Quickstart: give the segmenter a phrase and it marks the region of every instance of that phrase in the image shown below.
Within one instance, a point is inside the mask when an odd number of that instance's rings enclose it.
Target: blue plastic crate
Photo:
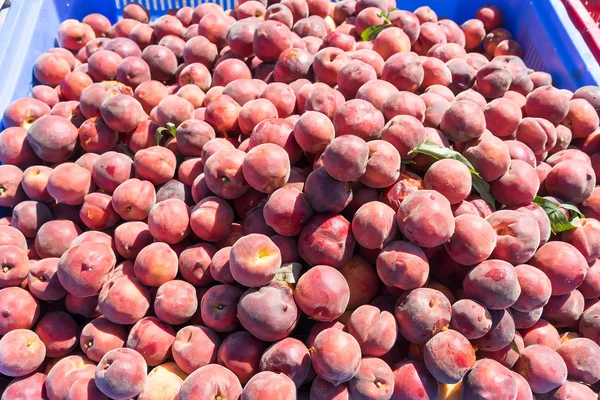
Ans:
[[[560,0],[397,0],[398,8],[412,10],[427,4],[440,16],[449,18],[459,23],[474,17],[477,9],[489,2],[500,5],[505,13],[505,27],[511,31],[524,50],[524,60],[530,68],[551,73],[556,86],[572,90],[585,85],[600,85],[600,67],[572,22]],[[13,0],[5,24],[0,32],[0,117],[9,103],[19,98],[28,96],[31,90],[33,77],[32,71],[36,58],[48,49],[58,45],[56,35],[60,22],[70,18],[81,19],[89,13],[102,13],[114,22],[120,18],[123,6],[128,3],[135,2],[142,4],[150,11],[152,18],[157,18],[170,9],[186,6],[194,7],[205,1],[196,0]],[[225,9],[233,8],[236,0],[215,0]],[[0,217],[4,214],[0,207]]]
[[[398,8],[412,10],[427,4],[440,16],[452,19],[459,23],[474,17],[477,9],[488,2],[499,4],[505,12],[505,27],[511,31],[524,50],[524,59],[529,67],[551,73],[556,86],[572,90],[584,85],[600,85],[600,67],[571,21],[562,2],[558,0],[398,0]],[[85,15],[95,12],[103,14],[114,22],[120,17],[123,6],[132,0],[13,0],[6,22],[0,33],[0,116],[11,101],[29,95],[32,84],[32,68],[37,57],[48,49],[57,45],[56,34],[60,22],[69,18],[82,19]],[[163,15],[168,9],[186,6],[195,6],[204,1],[196,0],[136,0],[149,10],[153,18]],[[226,9],[234,8],[235,0],[216,0]]]

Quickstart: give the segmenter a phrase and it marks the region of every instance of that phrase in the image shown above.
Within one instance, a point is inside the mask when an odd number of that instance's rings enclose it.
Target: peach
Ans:
[[[55,301],[63,298],[67,293],[60,283],[56,274],[59,258],[47,258],[30,264],[27,278],[28,280],[29,291],[38,299],[48,301]]]
[[[567,369],[565,363],[559,355],[553,350],[547,347],[539,345],[533,345],[526,348],[522,353],[514,369],[526,379],[530,386],[532,391],[540,394],[547,393],[560,386],[566,381],[567,375]]]
[[[409,194],[399,207],[397,215],[397,220],[400,231],[404,234],[406,238],[423,247],[429,248],[437,246],[444,243],[449,240],[453,233],[455,228],[455,224],[449,202],[438,192],[431,190],[423,190]]]
[[[349,395],[350,396],[347,384],[343,383],[338,385],[335,385],[322,378],[318,375],[313,381],[311,386],[310,395],[310,399],[320,400],[331,399],[333,398],[341,400],[346,400],[350,399]],[[346,2],[341,2],[337,4],[345,3]]]
[[[577,160],[570,160],[570,163],[562,163],[556,164],[548,174],[545,181],[545,187],[549,195],[558,197],[566,201],[574,203],[579,203],[588,198],[591,194],[596,180],[594,171],[589,163]]]
[[[142,106],[145,112],[150,113],[152,109],[158,105],[160,101],[168,95],[167,89],[163,84],[159,82],[154,80],[150,80],[140,84],[136,87],[134,92],[134,96]]]
[[[466,338],[456,331],[450,330],[446,330],[436,335],[426,343],[424,351],[424,361],[426,366],[429,371],[438,381],[449,384],[458,383],[475,364],[475,352],[473,348]]]
[[[35,332],[39,338],[45,345],[45,353],[47,357],[54,358],[61,358],[67,356],[76,346],[79,333],[79,328],[77,324],[69,314],[62,312],[50,312],[40,319],[36,327]]]
[[[27,136],[27,140],[33,151],[37,156],[46,161],[53,162],[62,162],[67,160],[74,152],[78,136],[76,127],[67,119],[59,116],[46,116],[35,121],[28,130]]]
[[[517,301],[521,291],[516,273],[513,267],[507,262],[499,260],[489,260],[483,262],[471,270],[464,279],[463,286],[466,296],[479,301],[489,309],[493,310],[504,309],[509,307]]]
[[[122,183],[114,190],[112,200],[112,206],[117,213],[126,221],[133,221],[146,219],[150,212],[156,201],[156,195],[152,183],[148,181],[143,181],[136,178],[132,178]]]
[[[293,382],[296,387],[300,387],[308,376],[311,364],[309,351],[303,343],[296,339],[290,338],[286,338],[275,343],[265,350],[261,358],[259,366],[261,371],[268,371],[285,375]]]
[[[557,89],[551,86],[544,86],[536,89],[527,97],[527,101],[525,107],[527,116],[544,118],[556,125],[562,122],[568,116],[570,105],[569,98]]]
[[[122,183],[133,177],[134,171],[134,167],[133,160],[127,156],[110,150],[109,152],[102,154],[96,161],[93,166],[92,174],[92,178],[95,184],[109,193],[113,193],[118,186]]]
[[[30,97],[41,101],[46,104],[51,108],[59,102],[59,98],[58,94],[55,89],[49,86],[45,85],[38,85],[33,87],[31,92]]]
[[[79,140],[83,149],[90,152],[96,152],[100,154],[111,150],[114,148],[118,140],[118,136],[117,132],[108,127],[102,118],[97,117],[93,117],[83,122],[78,131]]]
[[[120,221],[120,217],[114,210],[112,206],[112,197],[102,193],[91,193],[86,196],[80,211],[80,217],[85,226],[92,229],[106,229],[113,226]]]
[[[352,228],[358,243],[362,246],[370,249],[383,248],[397,237],[398,230],[395,219],[395,211],[390,207],[377,201],[373,201],[365,204],[358,209],[352,221]]]
[[[13,377],[19,377],[27,375],[35,371],[42,363],[46,354],[46,349],[43,342],[36,333],[26,329],[17,329],[5,334],[0,341],[0,371],[5,375]]]
[[[532,257],[539,245],[540,239],[539,227],[534,217],[520,212],[508,210],[501,210],[493,213],[486,218],[495,231],[497,236],[496,247],[492,253],[492,258],[496,258],[507,261],[515,265],[526,262]]]
[[[106,353],[100,361],[96,369],[95,378],[96,386],[106,395],[115,399],[127,399],[138,395],[144,387],[146,381],[147,365],[143,357],[139,353],[134,350],[126,348],[112,350]],[[127,384],[123,384],[123,379],[126,379]]]
[[[112,322],[120,324],[133,324],[143,318],[147,311],[150,305],[150,292],[137,278],[126,275],[119,275],[107,282],[102,289],[99,296],[98,303],[99,309],[104,316]]]
[[[70,63],[64,58],[59,55],[50,53],[44,53],[37,58],[34,65],[33,72],[36,79],[42,84],[50,86],[58,86],[67,74],[68,75],[71,71]]]
[[[577,338],[565,341],[557,350],[558,353],[566,363],[569,378],[590,384],[598,381],[597,374],[598,368],[596,365],[599,359],[597,356],[600,348],[596,343],[589,339],[585,338]]]
[[[401,172],[398,180],[392,185],[383,190],[380,200],[391,207],[396,211],[398,210],[399,206],[402,202],[410,193],[423,189],[422,180],[419,176],[409,172]]]
[[[205,121],[212,125],[215,130],[220,133],[225,134],[231,133],[239,129],[239,125],[237,119],[241,110],[241,106],[233,99],[229,96],[225,95],[220,95],[208,104],[205,113]]]
[[[322,160],[325,170],[335,179],[341,181],[352,181],[356,180],[362,176],[366,170],[366,165],[369,154],[369,150],[365,141],[360,138],[353,135],[346,135],[335,138],[326,148],[322,156]]]
[[[519,265],[515,268],[521,289],[521,293],[516,303],[514,303],[512,307],[523,312],[528,312],[545,305],[550,297],[552,288],[550,279],[543,272],[538,269],[528,265]]]
[[[467,375],[463,384],[463,396],[471,398],[483,398],[491,396],[501,398],[512,398],[516,396],[517,392],[517,379],[511,371],[494,360],[486,359],[478,361]]]
[[[89,56],[87,64],[88,64],[88,75],[96,82],[115,80],[118,68],[123,58],[115,52],[104,49],[102,49],[95,52]],[[110,43],[109,41],[105,47]]]
[[[349,61],[339,69],[337,76],[337,81],[339,89],[346,98],[354,98],[359,88],[364,84],[369,81],[378,79],[375,69],[371,65],[367,64],[362,61],[356,59]]]
[[[180,242],[188,236],[190,232],[189,221],[189,212],[188,207],[182,200],[176,199],[169,199],[156,204],[151,210],[148,217],[148,225],[150,232],[155,239],[170,244],[175,244]]]
[[[266,236],[258,234],[251,234],[238,240],[232,247],[230,257],[230,270],[233,277],[238,283],[248,287],[255,287],[264,285],[274,278],[276,270],[281,266],[281,253],[275,244]]]
[[[408,399],[418,399],[422,393],[428,398],[434,399],[438,397],[439,390],[437,382],[429,372],[423,363],[418,361],[405,360],[393,366],[394,384],[393,399],[404,397]]]
[[[94,363],[86,357],[79,355],[72,355],[61,359],[51,367],[47,375],[45,388],[47,398],[66,399],[72,387],[77,381],[82,380],[93,379],[96,367]]]
[[[358,373],[361,362],[361,352],[359,344],[354,337],[349,334],[337,329],[329,328],[318,334],[313,345],[310,350],[313,366],[317,374],[323,379],[336,385],[349,381]]]
[[[42,398],[46,395],[45,382],[47,377],[43,373],[37,372],[29,375],[14,379],[6,386],[2,396],[3,400],[7,400],[20,397],[33,396],[37,398]]]
[[[250,70],[246,64],[242,61],[237,59],[227,59],[218,63],[213,72],[212,81],[214,86],[224,86],[238,79],[250,79],[252,78]]]
[[[173,344],[173,357],[179,368],[186,373],[190,374],[198,369],[216,361],[217,352],[221,343],[220,339],[215,332],[208,328],[201,326],[189,325],[178,331]]]
[[[19,166],[28,166],[36,162],[37,158],[27,140],[27,130],[20,127],[12,127],[0,132],[0,162],[7,164],[11,164]]]
[[[81,232],[79,228],[72,222],[67,220],[53,220],[42,225],[39,230],[35,240],[35,249],[40,258],[59,257],[69,249],[71,243]]]
[[[459,332],[469,339],[477,339],[485,335],[492,326],[492,321],[491,316],[486,307],[475,301],[467,299],[463,299],[458,301],[452,305],[452,311],[451,328]]]
[[[425,131],[423,126],[419,120],[409,115],[399,115],[392,118],[383,128],[381,132],[381,139],[390,143],[397,149],[402,158],[412,158],[415,156],[407,154],[414,148],[417,147],[425,142]]]
[[[245,385],[259,370],[261,356],[266,346],[265,343],[257,339],[249,333],[241,331],[230,334],[222,343],[218,350],[217,361],[219,364],[224,366],[231,371],[237,376],[241,383]]]
[[[164,147],[157,146],[153,146],[146,149],[142,149],[135,154],[134,161],[134,165],[137,177],[143,180],[147,180],[156,185],[164,184],[174,177],[176,166],[176,158],[172,151]]]
[[[209,269],[211,260],[217,249],[210,244],[206,243],[198,243],[183,250],[179,256],[179,272],[185,280],[197,287],[207,286],[213,282]]]
[[[369,303],[376,295],[378,287],[378,278],[374,267],[362,258],[358,256],[354,256],[347,262],[339,268],[340,273],[344,276],[349,286],[350,294],[347,309],[354,309],[362,305]]]
[[[175,331],[168,325],[154,317],[145,317],[136,323],[132,328],[130,332],[126,343],[127,347],[134,350],[142,355],[148,365],[153,366],[159,365],[171,355],[171,348],[175,340]]]
[[[147,378],[144,388],[137,398],[140,400],[158,400],[177,396],[184,379],[187,375],[173,362],[169,362],[160,365],[151,370],[147,377]]]
[[[125,344],[127,333],[124,327],[113,323],[104,317],[100,317],[93,320],[83,327],[79,340],[80,346],[85,355],[94,361],[98,362],[109,351],[121,347]]]
[[[200,309],[203,323],[212,329],[219,332],[229,332],[235,330],[240,323],[236,314],[236,306],[243,292],[238,287],[227,285],[216,285],[209,289],[202,298]]]
[[[327,214],[320,214],[311,218],[300,234],[298,248],[300,254],[305,261],[311,266],[318,265],[327,265],[338,268],[349,260],[354,250],[356,242],[351,230],[351,225],[346,219],[339,215]]]
[[[485,116],[482,110],[473,102],[464,100],[459,100],[451,104],[447,111],[443,114],[440,125],[442,132],[451,140],[460,142],[464,142],[482,136],[485,130]]]
[[[544,318],[557,327],[567,327],[577,323],[585,308],[585,300],[582,294],[577,289],[568,294],[559,296],[551,296],[543,311],[542,316]]]
[[[588,268],[585,259],[575,247],[567,243],[559,242],[548,242],[537,251],[530,263],[535,267],[541,270],[549,277],[552,284],[552,295],[561,295],[569,293],[582,283]],[[556,263],[568,262],[572,266],[568,269],[557,268]]]
[[[348,284],[342,274],[333,268],[327,266],[321,265],[312,268],[299,278],[294,294],[294,298],[299,308],[311,318],[320,321],[330,322],[340,317],[346,309],[349,299],[350,292]],[[324,293],[330,294],[325,297],[320,297]]]
[[[315,111],[308,111],[307,113],[302,115],[296,124],[294,130],[294,137],[299,146],[304,150],[310,153],[318,153],[324,150],[328,144],[332,141],[335,136],[334,126],[329,118],[328,119],[325,115]]]
[[[47,187],[48,193],[56,200],[71,205],[79,205],[83,203],[85,198],[89,192],[93,190],[93,186],[91,173],[86,169],[74,163],[65,163],[56,166],[48,178]]]
[[[24,281],[27,276],[29,268],[29,262],[27,253],[17,246],[11,245],[0,246],[0,265],[2,265],[2,274],[0,278],[0,287],[19,286]]]
[[[507,172],[495,181],[491,183],[491,192],[495,199],[499,202],[510,207],[515,206],[525,205],[531,202],[534,198],[539,188],[539,179],[535,170],[531,165],[524,161],[520,160],[512,160],[509,168]]]
[[[0,334],[4,335],[7,333],[16,329],[30,329],[38,318],[39,314],[39,305],[37,300],[30,293],[19,287],[9,287],[0,289],[0,299],[2,299],[2,317],[0,320]]]
[[[418,288],[405,293],[401,296],[398,301],[395,308],[395,314],[398,325],[398,331],[403,337],[412,342],[422,344],[428,341],[432,337],[449,326],[451,314],[451,306],[447,298],[440,292],[436,290],[427,288]],[[429,304],[434,304],[430,307],[429,308]],[[428,307],[426,311],[424,307]]]
[[[139,4],[129,4],[124,7],[122,12],[124,19],[132,19],[138,21],[142,23],[149,23],[150,17],[148,10],[143,6]]]
[[[150,75],[152,80],[161,81],[169,81],[175,78],[178,63],[177,62],[177,57],[173,52],[173,51],[165,46],[151,44],[147,46],[141,53],[141,57],[147,64],[150,70]],[[184,59],[185,57],[185,49],[184,51]]]
[[[258,288],[252,288],[245,292],[240,299],[237,310],[237,314],[240,322],[245,329],[259,339],[266,341],[275,341],[280,340],[286,337],[292,332],[296,325],[300,314],[294,301],[291,289],[289,287],[277,282],[272,282],[265,286]]]
[[[388,364],[379,358],[366,357],[361,360],[359,369],[355,376],[349,382],[350,395],[354,398],[367,398],[380,399],[387,398],[393,392],[394,386],[394,375]]]
[[[185,380],[181,387],[178,397],[181,400],[189,400],[197,398],[216,398],[218,397],[234,399],[239,398],[242,392],[242,388],[239,380],[234,373],[219,365],[207,365],[195,371]]]
[[[266,203],[263,210],[265,222],[279,234],[286,236],[295,236],[299,234],[307,222],[313,215],[313,211],[302,193],[296,188],[286,186],[275,191]]]
[[[166,282],[159,287],[154,302],[154,310],[157,317],[164,322],[173,325],[181,325],[190,319],[195,313],[198,308],[198,303],[194,287],[188,282],[177,280]]]
[[[142,249],[136,257],[134,267],[135,275],[144,285],[152,287],[158,287],[165,283],[174,279],[178,271],[178,265],[177,254],[165,243],[159,242],[155,242]]]
[[[51,113],[50,107],[39,100],[31,98],[23,98],[8,104],[3,116],[2,121],[4,128],[17,127],[21,127],[27,129],[37,120]]]
[[[190,65],[194,63],[199,63],[203,65],[207,68],[212,68],[218,54],[217,46],[209,41],[208,39],[203,36],[195,36],[186,41],[183,51],[183,58],[186,64]]]
[[[510,345],[515,336],[515,323],[510,313],[505,310],[489,310],[492,318],[492,325],[489,331],[482,337],[472,341],[474,345],[481,350],[491,352],[498,351]]]
[[[543,319],[540,319],[530,327],[521,331],[523,338],[524,345],[528,346],[536,344],[541,345],[557,350],[561,344],[561,338],[556,328],[547,321]]]
[[[393,315],[386,311],[381,311],[375,307],[370,305],[364,305],[353,311],[348,322],[348,332],[358,341],[363,355],[374,356],[382,356],[391,350],[396,340],[397,331],[396,322]]]
[[[97,295],[100,291],[105,282],[107,282],[114,267],[116,262],[115,256],[111,248],[107,245],[103,243],[82,243],[67,250],[62,256],[58,264],[57,275],[61,284],[70,294],[81,297],[88,297]]]
[[[570,230],[563,233],[562,240],[567,243],[571,244],[580,251],[588,263],[593,263],[600,255],[598,245],[595,240],[596,233],[600,226],[598,221],[592,218],[582,218],[580,221],[580,225]]]

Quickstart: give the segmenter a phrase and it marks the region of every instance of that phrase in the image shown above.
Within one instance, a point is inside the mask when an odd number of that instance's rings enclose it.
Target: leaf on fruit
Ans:
[[[164,133],[169,133],[172,137],[176,137],[176,127],[173,123],[169,122],[168,122],[165,127],[159,127],[156,132],[156,137],[155,137],[157,145],[160,146],[160,143],[162,139]]]
[[[388,27],[392,26],[391,22],[386,22],[386,23],[379,25],[375,25],[370,27],[366,29],[362,32],[361,37],[363,41],[370,41],[375,39],[382,31]]]
[[[551,201],[537,195],[532,202],[540,206],[546,213],[550,221],[552,231],[554,234],[570,230],[580,226],[580,219],[585,217],[576,206],[568,203],[565,203],[558,205]],[[561,208],[568,211],[569,218],[566,217],[560,209]]]
[[[454,150],[447,148],[438,146],[437,144],[431,142],[427,142],[409,151],[409,154],[419,153],[428,155],[437,160],[444,159],[454,159],[464,164],[468,168],[472,175],[472,184],[475,189],[480,195],[483,200],[495,211],[495,201],[490,192],[490,186],[480,175],[469,161],[460,153]]]
[[[521,353],[519,349],[515,339],[513,337],[513,339],[510,344],[510,348],[514,351],[515,351],[520,357]]]
[[[123,142],[119,142],[122,152],[133,160],[134,159],[134,155],[130,148],[124,143]]]

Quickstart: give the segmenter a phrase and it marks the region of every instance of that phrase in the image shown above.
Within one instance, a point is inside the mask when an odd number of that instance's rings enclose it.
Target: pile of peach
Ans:
[[[522,48],[503,27],[503,12],[489,4],[462,25],[439,17],[427,6],[411,12],[396,9],[392,0],[283,0],[279,3],[247,0],[229,12],[209,3],[173,10],[152,22],[142,6],[129,4],[117,24],[96,13],[60,24],[57,47],[36,59],[32,94],[7,106],[0,135],[0,205],[6,213],[0,222],[0,399],[277,400],[525,399],[596,400],[600,378],[600,192],[595,186],[600,175],[600,88],[588,86],[573,92],[553,87],[549,73],[531,71],[522,60]]]

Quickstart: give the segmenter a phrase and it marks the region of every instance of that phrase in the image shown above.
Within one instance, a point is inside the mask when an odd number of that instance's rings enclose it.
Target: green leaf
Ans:
[[[475,189],[479,194],[484,201],[495,211],[495,200],[490,192],[490,187],[489,183],[484,180],[478,173],[472,173],[472,184]]]
[[[388,27],[392,26],[391,22],[387,22],[387,23],[379,25],[377,25],[369,27],[362,32],[361,37],[363,41],[370,41],[375,39],[378,35],[382,31]]]
[[[585,218],[585,217],[581,211],[574,205],[569,203],[562,203],[559,207],[574,213],[577,217],[581,218]]]
[[[173,137],[176,137],[176,127],[173,123],[169,122],[168,122],[165,127],[160,127],[157,129],[155,137],[157,145],[160,146],[160,142],[162,141],[163,137],[163,135],[165,132],[169,134]]]
[[[475,189],[480,195],[483,200],[495,211],[495,201],[490,192],[490,186],[480,175],[469,161],[460,153],[454,150],[447,148],[438,146],[437,144],[431,142],[427,142],[409,151],[409,154],[419,153],[428,155],[437,160],[444,159],[454,159],[464,164],[468,168],[472,175],[472,184]]]
[[[155,138],[157,147],[158,145],[159,147],[162,139],[162,135],[166,128],[162,127],[161,127],[156,130]]]
[[[134,159],[134,154],[126,144],[122,142],[119,142],[121,148],[124,154],[131,158],[132,159]]]
[[[176,127],[173,123],[169,122],[166,124],[169,134],[170,134],[174,137],[176,137]]]
[[[444,159],[454,159],[462,163],[467,166],[472,174],[479,176],[479,174],[468,160],[460,153],[454,150],[445,147],[441,147],[436,144],[432,142],[425,142],[425,143],[411,150],[408,154],[414,154],[419,153],[429,155],[437,160]]]
[[[391,23],[390,19],[389,18],[389,13],[386,13],[382,11],[377,14],[379,17],[383,18],[386,24],[390,25]]]
[[[557,205],[552,201],[536,195],[532,203],[538,204],[546,213],[550,221],[552,231],[554,234],[570,230],[576,227],[580,226],[580,218],[584,218],[584,216],[577,207],[568,203]],[[569,220],[559,208],[562,208],[576,214]]]
[[[401,162],[401,164],[407,165],[414,164],[416,163],[411,159],[402,159]]]
[[[521,353],[515,340],[516,339],[513,339],[510,344],[511,349],[516,352],[520,357]]]

